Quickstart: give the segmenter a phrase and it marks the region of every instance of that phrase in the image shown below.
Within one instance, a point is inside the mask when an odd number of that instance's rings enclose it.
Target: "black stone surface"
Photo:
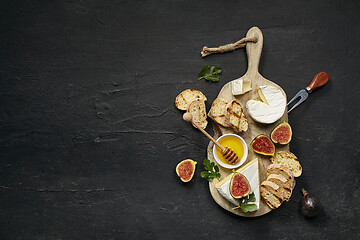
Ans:
[[[360,1],[354,1],[131,1],[2,1],[0,10],[0,239],[359,239],[359,150],[360,138],[359,115]],[[290,98],[299,90],[305,87],[316,73],[325,70],[331,77],[327,85],[311,94],[308,100],[289,115],[294,134],[290,149],[300,158],[304,173],[298,179],[292,198],[278,209],[262,217],[252,219],[239,217],[224,210],[213,201],[208,189],[208,184],[200,175],[208,141],[203,135],[181,120],[182,112],[175,108],[174,99],[183,89],[190,88],[201,90],[208,98],[207,109],[224,84],[244,74],[247,67],[246,50],[241,49],[231,53],[200,58],[202,46],[216,46],[237,41],[253,26],[258,26],[264,34],[264,46],[259,70],[264,76],[280,85]],[[320,198],[325,209],[316,219],[306,220],[298,210],[302,187]],[[175,165],[185,158],[191,158],[199,162],[193,181],[182,184],[175,173]],[[221,65],[223,72],[219,83],[197,81],[197,74],[205,64]],[[207,131],[213,132],[210,123]]]

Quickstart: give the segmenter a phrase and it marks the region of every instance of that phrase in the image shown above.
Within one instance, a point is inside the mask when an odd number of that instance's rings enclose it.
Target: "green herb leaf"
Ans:
[[[205,65],[201,71],[200,70],[199,76],[203,76],[210,70],[210,66],[209,65]]]
[[[210,76],[205,77],[206,80],[211,80],[212,82],[216,82],[220,80],[219,77],[219,76],[212,75]]]
[[[219,179],[221,176],[220,172],[219,174],[219,169],[217,165],[214,164],[214,162],[209,162],[211,161],[206,158],[203,160],[203,164],[206,171],[202,171],[200,174],[201,177],[206,179],[210,182],[215,178]]]
[[[215,67],[213,66],[211,66],[210,70],[209,75],[212,75],[214,71]]]
[[[249,202],[254,202],[256,201],[256,197],[254,193],[253,192],[248,195],[248,196],[238,199],[239,205],[238,207],[234,207],[233,210],[240,208],[241,208],[243,212],[252,212],[257,210],[258,209],[256,204],[249,204]]]
[[[220,75],[222,71],[220,66],[213,66],[205,65],[201,71],[200,71],[198,80],[203,79],[207,80],[208,81],[216,82],[220,80],[219,73]]]
[[[204,178],[208,178],[210,174],[210,173],[206,171],[202,171],[200,174],[201,177]]]
[[[222,71],[220,66],[218,66],[214,68],[213,74],[220,74]]]
[[[253,193],[252,193],[249,195],[248,202],[255,202],[256,200],[255,194]]]
[[[257,210],[258,209],[256,204],[245,204],[247,205],[242,205],[241,208],[243,211],[244,212],[252,212]]]

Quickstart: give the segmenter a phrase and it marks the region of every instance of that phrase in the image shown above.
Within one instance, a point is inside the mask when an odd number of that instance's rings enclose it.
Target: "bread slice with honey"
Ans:
[[[283,200],[288,201],[289,201],[290,198],[292,193],[292,189],[288,180],[281,175],[275,174],[270,174],[266,180],[274,183],[279,186],[279,187],[283,189]]]
[[[286,151],[280,151],[276,153],[275,156],[270,159],[272,163],[280,164],[284,166],[285,166],[291,170],[294,176],[295,177],[299,177],[302,173],[302,168],[297,158],[293,153]]]
[[[206,108],[204,100],[199,98],[195,98],[188,106],[187,111],[188,112],[192,115],[192,121],[198,124],[201,128],[205,129],[208,123],[207,119]],[[193,126],[195,127],[194,123]]]
[[[183,91],[176,97],[175,102],[176,107],[181,110],[187,110],[189,103],[198,98],[201,99],[203,100],[201,101],[206,101],[207,99],[203,93],[197,90],[187,89]]]
[[[213,101],[210,111],[210,114],[212,119],[219,124],[224,127],[230,127],[230,125],[225,116],[225,113],[226,107],[228,103],[226,100],[221,98],[218,98]]]
[[[295,181],[294,176],[291,170],[285,166],[284,166],[280,164],[270,164],[267,168],[267,173],[268,175],[275,174],[283,176],[289,183],[291,188],[293,189],[295,186]]]
[[[248,122],[243,113],[243,110],[240,104],[237,100],[233,100],[233,101],[227,104],[225,111],[225,116],[230,125],[235,131],[239,132],[243,132],[247,131],[248,127]]]
[[[262,182],[260,186],[260,194],[265,201],[269,206],[270,208],[275,209],[279,207],[282,204],[283,200],[283,189],[281,188],[276,184],[270,181],[269,181],[265,180],[267,181]]]

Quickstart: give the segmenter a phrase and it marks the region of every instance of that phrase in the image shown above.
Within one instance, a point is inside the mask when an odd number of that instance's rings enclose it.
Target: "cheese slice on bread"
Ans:
[[[270,159],[272,163],[280,164],[290,169],[295,177],[299,177],[302,173],[302,168],[297,158],[293,153],[286,151],[280,151],[276,153],[275,156]]]
[[[187,110],[189,103],[193,101],[194,99],[198,98],[204,100],[202,101],[206,101],[207,99],[203,93],[197,90],[187,89],[183,91],[176,97],[175,102],[176,107],[181,110]]]

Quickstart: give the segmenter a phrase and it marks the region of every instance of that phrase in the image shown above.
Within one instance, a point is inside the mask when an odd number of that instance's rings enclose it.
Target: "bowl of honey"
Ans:
[[[233,164],[229,164],[229,163],[222,154],[220,148],[218,148],[214,143],[213,150],[213,155],[217,163],[221,166],[228,169],[232,169],[240,167],[246,160],[248,155],[248,148],[246,143],[244,139],[238,135],[236,134],[225,134],[223,135],[217,139],[217,142],[223,147],[227,147],[232,149],[235,153],[238,156],[239,160],[237,163]]]

